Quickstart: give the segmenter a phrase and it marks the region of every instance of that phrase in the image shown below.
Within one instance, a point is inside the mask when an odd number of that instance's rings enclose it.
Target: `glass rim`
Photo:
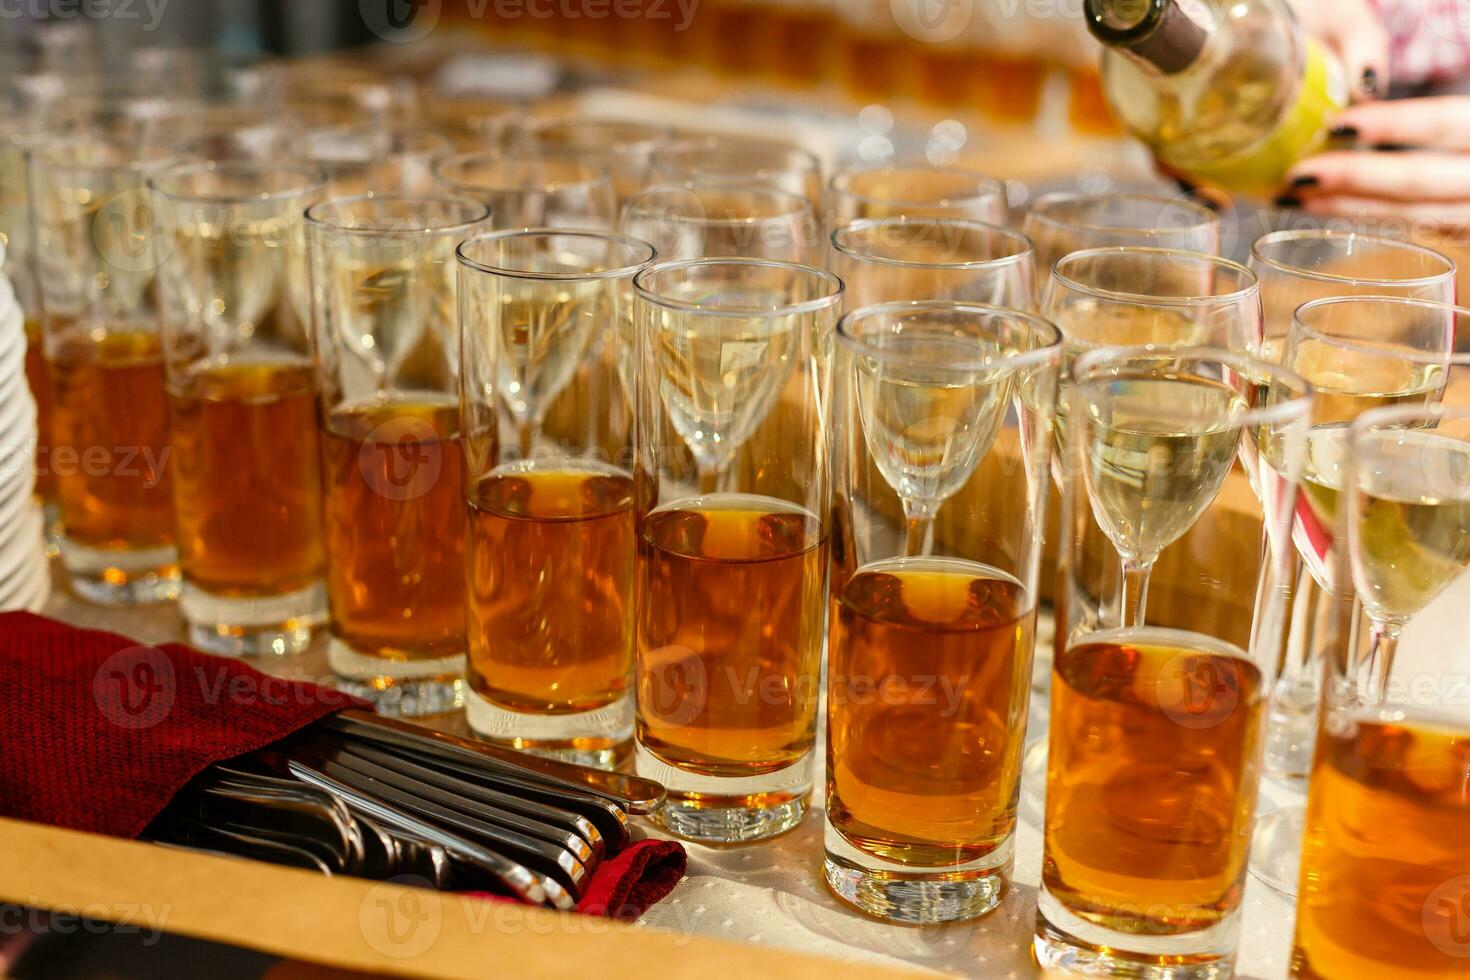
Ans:
[[[796,143],[775,139],[742,136],[733,134],[711,133],[698,136],[674,136],[665,151],[665,156],[681,156],[692,153],[718,151],[722,141],[730,141],[726,151],[738,156],[746,152],[781,154],[800,159],[805,169],[821,172],[821,161],[816,153]]]
[[[1185,249],[1161,247],[1123,246],[1108,246],[1071,252],[1052,264],[1051,278],[1074,292],[1098,298],[1123,301],[1152,306],[1184,306],[1235,302],[1259,293],[1259,278],[1248,267],[1224,257]],[[1086,284],[1064,273],[1062,267],[1077,260],[1115,255],[1133,255],[1173,261],[1181,258],[1197,261],[1241,275],[1245,285],[1231,291],[1192,296],[1162,296],[1107,289]]]
[[[1007,354],[989,361],[957,361],[949,359],[939,364],[924,363],[939,370],[972,373],[978,371],[992,372],[1030,366],[1054,359],[1059,367],[1065,338],[1055,324],[1041,316],[1011,307],[954,300],[911,300],[887,302],[857,308],[843,315],[838,321],[835,332],[838,342],[849,350],[878,360],[915,362],[920,359],[875,346],[852,333],[854,325],[864,320],[904,313],[949,312],[1001,317],[1023,323],[1047,337],[1045,343],[1029,351]]]
[[[918,162],[887,164],[865,164],[843,167],[832,174],[827,183],[830,191],[864,203],[883,203],[901,206],[934,207],[942,201],[956,203],[981,200],[992,194],[997,195],[1005,203],[1005,186],[1000,180],[982,172],[954,166],[936,166]],[[894,173],[924,173],[964,177],[976,181],[974,192],[938,199],[914,200],[865,194],[840,185],[841,181],[864,175],[883,172]]]
[[[391,155],[435,152],[453,149],[453,141],[435,128],[426,126],[380,126],[369,123],[348,123],[333,125],[308,127],[298,132],[289,140],[288,151],[289,155],[305,158],[313,162],[356,162],[359,158],[322,155],[312,152],[313,140],[324,136],[365,137],[369,140],[386,139],[391,142],[400,137],[406,137],[418,141],[418,145],[403,149],[386,151]]]
[[[473,228],[490,218],[490,209],[484,202],[468,196],[447,194],[443,195],[382,195],[368,193],[343,197],[331,197],[315,202],[304,210],[304,220],[312,227],[342,234],[386,238],[434,237]],[[456,206],[479,212],[478,217],[439,224],[423,225],[407,228],[393,228],[345,224],[322,217],[327,209],[367,203],[391,203],[416,205],[435,204]]]
[[[806,197],[763,182],[708,182],[696,179],[684,183],[652,185],[641,189],[627,199],[620,209],[619,222],[623,222],[632,213],[642,218],[681,224],[730,227],[751,226],[787,220],[794,216],[799,219],[814,218],[815,214],[811,203]],[[753,216],[719,217],[650,212],[639,208],[639,202],[657,195],[677,193],[698,195],[701,190],[747,193],[781,201],[793,207],[780,213]]]
[[[182,162],[182,156],[175,148],[160,144],[111,136],[104,133],[64,130],[49,138],[44,137],[26,149],[34,162],[44,165],[44,170],[52,168],[102,174],[150,172]],[[86,162],[66,159],[64,155],[95,147],[104,147],[119,154],[116,162]]]
[[[1470,308],[1416,297],[1384,295],[1347,295],[1322,297],[1301,304],[1293,313],[1292,331],[1316,342],[1343,350],[1380,357],[1390,357],[1418,364],[1433,364],[1458,367],[1470,366],[1470,352],[1456,352],[1451,350],[1441,353],[1407,350],[1392,350],[1371,344],[1364,338],[1341,338],[1324,333],[1303,319],[1303,314],[1310,314],[1319,309],[1341,304],[1356,305],[1384,305],[1415,308],[1449,314],[1457,323],[1460,317],[1470,317]]]
[[[582,128],[610,130],[619,129],[638,134],[632,138],[610,140],[606,146],[585,146],[576,144],[563,149],[576,153],[614,153],[634,148],[658,144],[670,138],[670,129],[627,119],[592,116],[572,116],[546,120],[530,126],[528,131],[532,141],[541,141],[547,134],[560,129],[573,129]]]
[[[1329,229],[1283,229],[1260,236],[1251,246],[1251,259],[1277,271],[1300,278],[1321,282],[1402,288],[1432,284],[1454,278],[1457,273],[1457,265],[1453,259],[1435,249],[1409,241],[1353,231],[1337,231]],[[1262,248],[1285,241],[1341,241],[1360,240],[1380,246],[1388,246],[1390,250],[1417,253],[1445,263],[1448,267],[1440,272],[1424,276],[1405,278],[1388,278],[1348,276],[1314,271],[1284,263],[1263,253]]]
[[[309,194],[325,185],[329,177],[320,167],[305,165],[291,161],[280,162],[246,159],[177,162],[150,172],[147,182],[149,189],[172,200],[185,202],[243,204],[275,202]],[[274,191],[224,194],[206,193],[177,193],[166,190],[161,186],[165,181],[200,173],[220,173],[225,172],[293,174],[306,180],[300,187]]]
[[[590,186],[600,182],[610,183],[611,177],[607,167],[597,165],[584,159],[560,157],[553,154],[500,149],[480,149],[454,153],[436,158],[431,165],[431,172],[434,179],[461,192],[510,192],[530,189],[551,190]],[[463,178],[457,178],[444,173],[449,167],[473,163],[520,163],[557,166],[573,168],[583,173],[584,179],[562,181],[538,185],[529,185],[477,183]]]
[[[869,263],[906,268],[987,269],[1022,263],[1029,256],[1034,256],[1035,244],[1025,233],[1004,226],[969,218],[925,217],[914,218],[888,218],[858,219],[847,223],[832,231],[830,238],[833,249],[842,254]],[[881,227],[903,227],[912,228],[921,226],[953,226],[975,231],[999,233],[999,237],[1013,242],[1019,240],[1023,247],[1008,254],[994,258],[951,262],[898,259],[860,251],[839,240],[839,235]]]
[[[609,280],[634,276],[657,258],[654,246],[640,239],[615,232],[590,229],[531,228],[494,231],[468,238],[455,248],[456,258],[462,267],[488,275],[541,281],[572,282]],[[647,253],[647,258],[633,264],[582,272],[553,273],[516,269],[486,263],[470,257],[465,250],[481,243],[522,238],[550,238],[585,238],[617,243]]]
[[[759,316],[765,318],[813,313],[839,305],[845,292],[845,284],[841,278],[827,270],[809,265],[778,260],[737,257],[709,257],[655,262],[640,270],[633,279],[635,293],[639,299],[667,310],[701,316],[726,318]],[[826,283],[829,289],[826,295],[772,308],[713,308],[664,296],[652,290],[649,285],[649,276],[715,266],[774,269],[801,273],[811,281]]]
[[[1081,354],[1072,363],[1068,392],[1079,392],[1083,387],[1107,379],[1087,376],[1108,366],[1143,359],[1208,361],[1228,365],[1242,375],[1253,379],[1266,378],[1287,384],[1299,393],[1270,405],[1251,407],[1239,416],[1240,425],[1283,422],[1297,417],[1304,423],[1309,422],[1316,390],[1297,372],[1270,361],[1218,347],[1202,346],[1173,346],[1165,344],[1096,347]]]
[[[1111,191],[1093,194],[1081,191],[1053,191],[1039,196],[1026,211],[1026,218],[1045,222],[1053,226],[1061,226],[1091,231],[1127,231],[1131,232],[1160,231],[1185,234],[1210,225],[1220,226],[1219,214],[1202,203],[1180,198],[1142,192]],[[1064,203],[1091,202],[1111,202],[1130,201],[1155,203],[1163,207],[1177,207],[1182,211],[1194,214],[1203,219],[1186,227],[1162,229],[1152,226],[1112,224],[1099,224],[1088,222],[1066,220],[1044,212],[1047,207]]]

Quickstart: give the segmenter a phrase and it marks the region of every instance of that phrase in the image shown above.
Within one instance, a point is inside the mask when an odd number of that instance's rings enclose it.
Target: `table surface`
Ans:
[[[854,911],[830,894],[821,878],[823,816],[819,789],[814,795],[813,809],[801,826],[782,837],[762,843],[718,848],[689,844],[688,874],[669,896],[639,921],[660,928],[849,959],[975,977],[1034,977],[1038,972],[1029,953],[1041,867],[1042,786],[1023,781],[1012,886],[996,911],[974,922],[920,928],[887,924]],[[1238,975],[1263,980],[1285,977],[1294,907],[1290,898],[1250,877],[1245,892]],[[171,604],[125,609],[103,609],[80,601],[58,584],[52,591],[43,613],[79,626],[109,630],[151,643],[182,640],[182,623]],[[251,664],[277,676],[331,682],[322,637],[304,654],[283,658],[251,658]],[[1299,790],[1269,781],[1262,786],[1261,812],[1301,800]],[[1028,735],[1032,741],[1045,734],[1046,696],[1034,695]],[[416,720],[462,734],[470,734],[461,713]],[[1051,641],[1043,626],[1037,647],[1045,649]],[[820,750],[815,786],[823,785]],[[659,832],[645,823],[650,835]]]

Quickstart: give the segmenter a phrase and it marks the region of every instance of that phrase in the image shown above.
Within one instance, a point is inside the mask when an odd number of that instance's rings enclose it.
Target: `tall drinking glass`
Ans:
[[[1057,378],[1061,360],[1060,335],[1053,326],[1020,311],[951,302],[894,302],[852,311],[839,322],[834,381],[834,538],[828,675],[826,881],[839,896],[871,914],[912,924],[976,917],[996,908],[1010,874],[1035,633],[1037,572]]]
[[[469,521],[466,560],[470,691],[466,695],[467,718],[474,731],[521,749],[609,767],[627,755],[632,736],[633,584],[635,525],[632,466],[633,405],[620,368],[630,356],[633,275],[653,260],[653,248],[642,241],[594,231],[531,230],[502,232],[472,238],[458,248],[460,321],[463,338],[461,409]]]
[[[53,395],[51,460],[63,524],[62,559],[74,591],[86,600],[108,605],[126,605],[175,598],[179,576],[174,536],[173,479],[158,302],[159,246],[167,237],[145,186],[146,171],[167,159],[128,141],[92,134],[46,142],[34,150],[29,168],[37,237],[35,251],[44,312],[44,352]]]
[[[1004,186],[997,180],[973,171],[924,165],[896,165],[874,166],[859,165],[840,169],[830,180],[825,200],[829,227],[836,228],[860,219],[897,218],[964,218],[1002,226],[1007,222],[1007,204]]]
[[[1406,405],[1366,411],[1346,431],[1344,464],[1338,476],[1340,553],[1339,632],[1328,659],[1322,722],[1310,783],[1291,974],[1297,978],[1463,977],[1470,954],[1465,915],[1470,905],[1470,732],[1464,688],[1470,665],[1464,611],[1470,590],[1470,410],[1462,396],[1459,404]],[[1366,651],[1348,640],[1358,616],[1346,611],[1354,595],[1368,615],[1373,639]],[[1458,358],[1449,384],[1463,395],[1468,361]],[[1453,315],[1464,326],[1470,311],[1456,310]]]
[[[616,221],[617,207],[609,172],[592,164],[549,156],[506,151],[461,153],[438,160],[433,167],[438,184],[456,194],[480,198],[490,209],[492,224],[498,229],[554,228],[611,229]]]
[[[1041,269],[1047,274],[1057,260],[1078,250],[1107,247],[1157,247],[1212,254],[1220,253],[1220,217],[1210,208],[1184,198],[1141,194],[1111,193],[1093,194],[1066,192],[1042,195],[1029,208],[1022,229],[1033,242]]]
[[[163,327],[174,471],[176,530],[183,580],[180,607],[192,645],[223,654],[295,653],[304,649],[325,617],[319,440],[316,425],[316,383],[310,355],[309,331],[292,302],[290,264],[299,261],[303,203],[321,189],[324,176],[314,169],[281,163],[185,163],[159,171],[149,182],[172,235],[162,269]]]
[[[1052,668],[1043,876],[1034,949],[1042,967],[1091,975],[1167,979],[1230,976],[1239,938],[1241,903],[1259,771],[1266,700],[1279,652],[1287,560],[1264,562],[1267,578],[1243,645],[1208,628],[1220,619],[1205,607],[1224,598],[1218,587],[1202,596],[1194,628],[1159,627],[1139,615],[1141,590],[1133,579],[1111,596],[1103,622],[1069,635]],[[1146,348],[1096,349],[1073,364],[1063,436],[1063,564],[1075,568],[1081,528],[1096,520],[1115,545],[1115,563],[1178,540],[1218,492],[1238,452],[1253,456],[1265,445],[1273,451],[1272,492],[1261,495],[1268,541],[1286,540],[1312,402],[1305,380],[1274,365],[1213,348]]]
[[[656,264],[636,276],[638,343],[634,494],[639,516],[636,569],[636,771],[665,783],[669,799],[654,818],[674,834],[697,840],[728,843],[769,837],[798,825],[809,804],[825,617],[830,506],[829,446],[831,419],[825,403],[831,336],[843,288],[837,277],[816,268],[764,260],[716,258]]]
[[[737,257],[766,259],[801,263],[814,258],[822,248],[810,202],[804,197],[765,184],[731,185],[693,182],[687,185],[669,185],[645,189],[627,200],[622,209],[620,223],[622,232],[653,243],[662,261],[711,257]]]
[[[461,706],[465,645],[463,456],[459,407],[460,339],[457,324],[455,247],[482,228],[489,214],[482,203],[466,197],[364,197],[328,199],[306,210],[307,240],[312,282],[312,322],[319,398],[330,627],[329,663],[345,688],[378,701],[379,709],[408,715],[442,711]]]
[[[1030,310],[1036,305],[1035,264],[1030,241],[1024,235],[998,226],[964,219],[860,219],[832,232],[832,268],[845,282],[848,309],[881,303],[936,299],[961,301]]]
[[[1398,297],[1340,296],[1314,300],[1298,309],[1281,351],[1282,364],[1307,378],[1318,393],[1293,529],[1293,538],[1301,569],[1296,578],[1297,611],[1282,672],[1303,669],[1293,656],[1304,650],[1312,668],[1293,683],[1278,682],[1272,706],[1272,748],[1280,743],[1279,726],[1294,732],[1317,720],[1323,660],[1333,640],[1334,595],[1350,591],[1335,583],[1341,541],[1337,535],[1340,476],[1350,424],[1364,411],[1386,406],[1414,406],[1467,399],[1466,392],[1446,390],[1456,337],[1453,307],[1432,301]],[[1297,884],[1305,812],[1301,806],[1287,805],[1262,815],[1252,856],[1252,870],[1260,879],[1289,894]],[[1301,614],[1303,592],[1309,592],[1314,599]],[[1312,746],[1317,731],[1300,739]]]
[[[432,168],[437,160],[453,153],[453,144],[447,137],[433,130],[374,126],[339,126],[307,130],[298,135],[289,146],[287,155],[321,168],[328,176],[328,190],[334,196],[344,197],[372,193],[400,195],[418,195],[430,192],[434,184]]]
[[[822,164],[814,154],[794,144],[773,140],[756,139],[710,134],[679,139],[654,157],[651,176],[657,183],[749,183],[768,184],[784,191],[806,198],[814,210],[819,208],[823,190]]]
[[[663,128],[638,122],[591,118],[572,118],[550,121],[531,127],[522,141],[544,154],[580,161],[610,172],[619,205],[648,183],[655,157],[669,144],[669,132]]]
[[[1297,308],[1308,301],[1334,296],[1366,295],[1403,296],[1451,304],[1457,295],[1455,262],[1433,250],[1402,240],[1329,229],[1290,229],[1267,234],[1254,243],[1249,264],[1260,280],[1265,322],[1263,357],[1280,361]],[[1296,577],[1286,655],[1273,697],[1266,760],[1268,774],[1303,778],[1309,770],[1316,735],[1326,618],[1332,613],[1330,596],[1303,564]],[[1300,807],[1264,815],[1252,864],[1268,881],[1289,891],[1296,882],[1296,859],[1301,832]],[[1371,374],[1360,379],[1308,377],[1315,384],[1363,390],[1376,384]],[[1274,853],[1285,861],[1275,872],[1267,866]],[[1288,819],[1291,825],[1275,829],[1274,822]],[[1279,845],[1268,844],[1279,833]]]

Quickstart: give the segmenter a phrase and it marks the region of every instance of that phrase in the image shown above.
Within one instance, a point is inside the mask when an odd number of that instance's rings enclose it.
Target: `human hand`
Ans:
[[[1287,194],[1277,202],[1316,215],[1364,218],[1395,216],[1443,227],[1463,227],[1470,218],[1470,96],[1444,96],[1360,104],[1347,109],[1334,120],[1334,134],[1357,141],[1365,149],[1328,151],[1299,161],[1289,174]]]
[[[1389,36],[1373,7],[1365,0],[1290,0],[1290,4],[1304,32],[1334,53],[1344,67],[1352,101],[1359,102],[1379,97],[1387,92],[1389,80]]]

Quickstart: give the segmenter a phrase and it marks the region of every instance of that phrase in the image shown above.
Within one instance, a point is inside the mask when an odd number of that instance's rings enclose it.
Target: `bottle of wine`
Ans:
[[[1295,160],[1316,150],[1325,141],[1329,118],[1346,104],[1348,86],[1336,58],[1302,34],[1285,0],[1085,0],[1085,16],[1089,31],[1105,45],[1101,73],[1110,106],[1123,125],[1151,148],[1162,163],[1199,181],[1241,191],[1267,192],[1279,186]]]

